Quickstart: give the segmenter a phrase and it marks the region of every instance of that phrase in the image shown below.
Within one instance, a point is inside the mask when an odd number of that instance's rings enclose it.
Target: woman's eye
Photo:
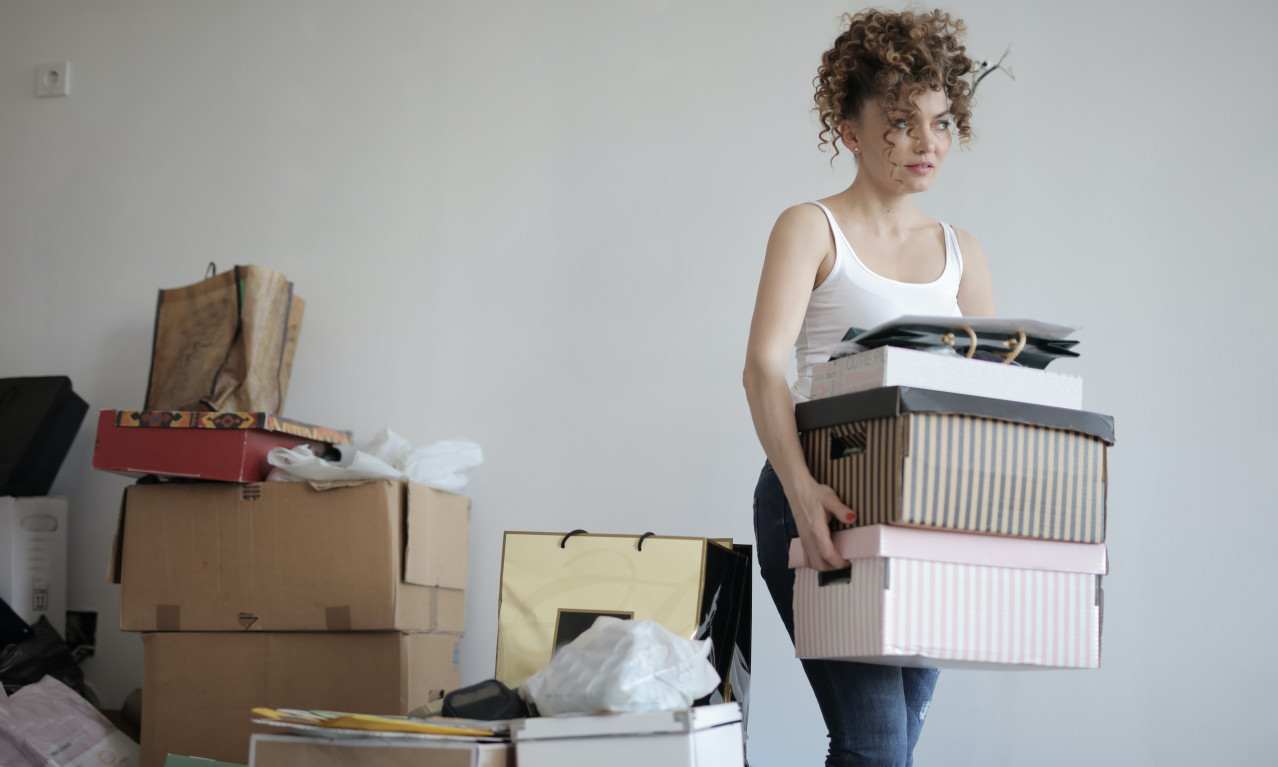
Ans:
[[[937,122],[936,126],[938,130],[943,131],[949,131],[951,127],[951,122],[947,120],[943,120]]]
[[[908,129],[909,125],[908,120],[904,119],[898,119],[893,121],[892,126],[896,130]]]

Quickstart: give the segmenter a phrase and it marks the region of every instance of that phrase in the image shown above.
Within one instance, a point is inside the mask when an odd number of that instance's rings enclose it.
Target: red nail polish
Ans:
[[[850,522],[855,520],[856,516],[855,513],[850,513],[846,515],[846,520]]]

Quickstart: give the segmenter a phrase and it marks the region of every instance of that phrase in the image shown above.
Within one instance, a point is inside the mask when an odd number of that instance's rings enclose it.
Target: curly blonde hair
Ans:
[[[819,147],[823,152],[827,144],[832,145],[836,157],[842,122],[860,119],[865,101],[875,99],[886,115],[897,109],[903,98],[909,109],[910,136],[917,116],[914,98],[928,89],[944,91],[961,144],[971,141],[971,86],[966,78],[975,68],[961,41],[965,28],[963,21],[939,10],[923,13],[886,11],[870,9],[842,16],[847,27],[824,54],[814,83],[816,110],[821,124]]]

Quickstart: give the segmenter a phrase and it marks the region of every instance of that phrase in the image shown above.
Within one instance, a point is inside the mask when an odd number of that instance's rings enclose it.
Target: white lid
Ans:
[[[741,721],[740,704],[733,702],[682,710],[639,713],[572,714],[549,717],[535,717],[513,721],[511,725],[512,739],[516,741],[561,738],[680,733],[686,733]]]
[[[846,559],[873,557],[910,559],[1023,569],[1104,574],[1108,571],[1107,549],[1103,543],[1082,543],[945,530],[876,524],[841,530],[831,535],[835,548]],[[798,538],[792,540],[788,562],[791,568],[807,566],[806,554]]]

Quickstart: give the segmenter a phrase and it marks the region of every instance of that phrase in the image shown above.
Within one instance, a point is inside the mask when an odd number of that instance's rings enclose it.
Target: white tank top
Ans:
[[[868,329],[903,315],[961,316],[957,296],[963,269],[962,257],[955,232],[950,225],[942,223],[945,245],[945,266],[941,275],[931,283],[909,283],[889,279],[870,270],[856,255],[827,207],[814,201],[826,214],[835,244],[835,260],[829,275],[811,294],[807,310],[795,346],[798,377],[792,387],[793,401],[804,401],[809,398],[812,366],[829,360],[829,347],[842,339],[850,327]]]

